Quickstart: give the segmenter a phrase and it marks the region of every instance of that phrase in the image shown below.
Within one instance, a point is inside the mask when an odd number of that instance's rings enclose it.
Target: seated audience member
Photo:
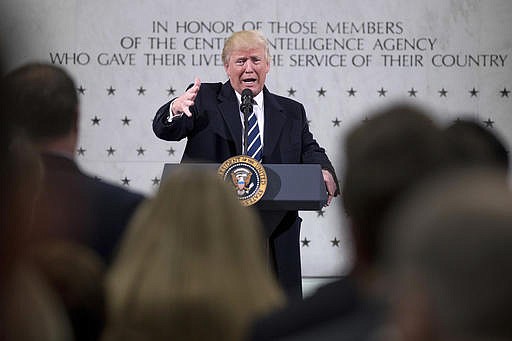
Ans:
[[[243,340],[250,321],[258,316],[269,312],[283,303],[284,295],[267,264],[268,250],[265,250],[260,222],[252,209],[241,206],[229,188],[217,175],[184,169],[172,174],[162,185],[155,198],[143,204],[137,212],[121,244],[119,253],[107,275],[107,327],[103,340]]]
[[[441,168],[445,161],[442,134],[440,128],[421,110],[411,106],[395,105],[375,114],[366,122],[360,124],[350,131],[345,142],[346,165],[342,183],[342,197],[345,211],[348,216],[356,252],[355,264],[348,276],[318,289],[315,294],[257,321],[254,326],[252,340],[366,340],[376,333],[386,306],[379,299],[379,274],[377,264],[380,256],[379,241],[386,232],[382,230],[381,222],[396,200],[424,177]]]
[[[101,259],[95,252],[80,244],[61,240],[55,240],[36,245],[30,250],[25,250],[29,256],[29,260],[59,297],[63,304],[72,327],[75,341],[94,341],[99,339],[103,329],[105,320],[104,287],[104,281],[105,265]]]
[[[503,139],[490,129],[485,127],[477,121],[469,119],[458,119],[445,129],[445,134],[453,154],[453,158],[457,165],[461,167],[470,166],[495,166],[508,171],[510,165],[508,149]]]
[[[2,111],[0,129],[1,147],[3,151],[0,155],[0,174],[1,178],[0,207],[0,340],[33,341],[65,341],[72,340],[72,335],[66,314],[58,297],[40,274],[25,258],[25,252],[33,246],[28,241],[27,236],[30,226],[33,222],[32,215],[35,198],[39,190],[42,173],[39,157],[37,152],[22,132],[12,127],[9,120],[4,114],[5,106],[0,106]]]
[[[489,169],[475,169],[449,173],[426,183],[413,194],[404,199],[388,223],[392,232],[384,246],[387,252],[386,273],[390,274],[389,293],[393,308],[391,323],[395,331],[393,341],[409,340],[422,341],[455,341],[512,340],[512,323],[510,311],[512,300],[512,194],[503,172]]]
[[[33,63],[23,66],[9,73],[5,78],[6,86],[5,95],[8,101],[8,114],[17,125],[25,129],[29,137],[41,152],[44,169],[44,175],[42,189],[35,209],[34,218],[38,223],[31,232],[31,237],[37,240],[60,238],[83,243],[98,252],[104,260],[108,261],[131,215],[143,197],[117,186],[111,185],[87,175],[82,172],[74,159],[74,154],[77,147],[79,115],[77,92],[74,82],[64,70],[57,66]]]

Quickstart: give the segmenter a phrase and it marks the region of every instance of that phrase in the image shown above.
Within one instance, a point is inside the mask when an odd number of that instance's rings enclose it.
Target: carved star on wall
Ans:
[[[144,149],[140,146],[136,151],[137,151],[137,156],[144,155],[144,154],[146,150]]]
[[[306,238],[305,237],[302,241],[301,239],[302,247],[307,246],[305,247],[309,247],[310,242],[312,241],[310,240],[309,240]]]
[[[339,240],[335,237],[334,239],[330,241],[333,247],[337,247],[341,246],[338,244],[340,244],[340,240]]]
[[[408,92],[409,93],[409,97],[416,97],[416,94],[419,92],[415,89],[414,88],[413,86]]]
[[[107,156],[109,156],[114,155],[114,154],[116,150],[112,148],[114,147],[110,146],[109,147],[106,151],[107,151]]]
[[[155,176],[151,181],[152,181],[153,186],[156,186],[160,184],[160,180],[159,178]]]
[[[317,217],[324,217],[325,211],[326,210],[321,209],[317,211]]]
[[[333,126],[334,127],[338,126],[339,128],[341,121],[337,118],[337,116],[335,120],[332,120]]]
[[[326,90],[322,87],[318,90],[317,91],[319,98],[320,96],[324,96],[325,97]]]
[[[84,156],[86,149],[84,149],[81,145],[77,150],[78,155],[83,156]]]
[[[115,93],[116,89],[111,86],[108,88],[107,89],[107,94],[110,95],[115,95]]]
[[[438,91],[441,98],[442,97],[447,97],[447,95],[448,91],[443,87],[442,89]]]
[[[348,96],[350,97],[352,97],[350,96],[355,97],[357,90],[353,89],[353,87],[351,87],[348,91],[347,89]]]
[[[102,119],[96,116],[98,115],[96,115],[90,120],[92,121],[92,125],[99,125],[101,120]]]
[[[122,180],[121,179],[123,185],[125,186],[129,186],[129,184],[131,180],[129,179],[125,176]]]
[[[296,90],[294,89],[292,88],[294,87],[290,87],[288,90],[288,96],[292,96],[295,97]]]
[[[139,96],[141,95],[145,95],[146,90],[147,89],[143,88],[143,86],[140,86],[137,90]]]
[[[495,121],[491,120],[491,118],[489,118],[486,120],[482,122],[485,124],[485,127],[488,127],[492,128],[494,124],[494,122]]]
[[[175,95],[176,89],[175,89],[171,86],[170,85],[169,89],[166,90],[168,94],[168,96],[170,96]]]
[[[479,91],[474,88],[476,87],[473,87],[470,91],[469,89],[470,97],[478,97],[478,95]]]
[[[174,148],[170,147],[170,148],[165,151],[167,151],[169,156],[174,155],[175,153],[175,152]]]
[[[381,89],[377,91],[379,95],[379,97],[385,97],[387,92],[387,90],[385,90],[382,86]]]
[[[504,89],[500,91],[501,97],[504,98],[502,97],[506,97],[508,98],[511,91],[509,90],[507,90],[506,86]]]
[[[131,119],[129,119],[125,114],[125,116],[122,120],[123,126],[131,124],[130,123]]]
[[[81,84],[77,89],[78,92],[82,95],[84,95],[86,90]]]

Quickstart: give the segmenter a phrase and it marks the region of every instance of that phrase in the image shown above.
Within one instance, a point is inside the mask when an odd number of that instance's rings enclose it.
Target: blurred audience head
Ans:
[[[30,253],[30,260],[33,265],[41,274],[62,302],[72,327],[75,341],[89,341],[98,340],[103,329],[105,320],[104,281],[105,266],[102,260],[94,251],[83,245],[63,240],[53,240],[38,244],[26,253]]]
[[[260,223],[252,210],[241,205],[227,186],[217,175],[189,169],[172,174],[162,185],[156,197],[145,203],[137,212],[121,245],[119,253],[107,277],[108,323],[106,340],[123,340],[143,338],[150,340],[162,340],[171,337],[178,339],[207,339],[240,340],[251,319],[272,309],[282,303],[283,296],[267,264]]]
[[[77,133],[78,115],[78,99],[77,92],[74,82],[65,70],[60,67],[51,64],[37,63],[32,63],[21,66],[6,75],[6,95],[9,105],[9,113],[16,124],[24,128],[31,139],[39,145],[47,143],[64,137],[72,133]]]
[[[461,167],[474,166],[484,166],[486,165],[493,166],[508,170],[510,165],[508,148],[507,148],[503,139],[497,135],[497,133],[489,128],[484,127],[483,123],[470,119],[458,119],[445,129],[446,138],[452,151],[455,164]]]
[[[512,340],[512,328],[510,309],[512,302],[512,222],[512,194],[502,173],[495,169],[476,169],[453,172],[425,183],[413,194],[407,196],[397,208],[388,223],[392,233],[386,244],[388,272],[393,275],[390,287],[393,295],[394,319],[401,340]]]
[[[445,159],[441,130],[421,108],[404,105],[395,105],[376,113],[369,119],[350,131],[345,142],[346,165],[342,184],[343,204],[352,226],[356,250],[356,266],[361,263],[374,264],[378,255],[378,241],[382,237],[381,224],[389,209],[398,198],[424,178],[440,168]]]

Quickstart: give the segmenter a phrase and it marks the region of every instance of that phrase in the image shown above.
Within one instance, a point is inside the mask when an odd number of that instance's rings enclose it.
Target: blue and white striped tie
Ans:
[[[250,115],[248,121],[248,127],[247,154],[252,157],[258,161],[261,161],[262,155],[262,145],[260,135],[257,118],[254,111]]]

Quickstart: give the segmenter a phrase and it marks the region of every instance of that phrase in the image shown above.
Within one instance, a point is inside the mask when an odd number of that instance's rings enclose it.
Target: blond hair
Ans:
[[[222,60],[225,65],[229,63],[229,59],[233,51],[237,50],[241,50],[260,47],[265,49],[265,54],[268,62],[270,60],[270,56],[269,47],[266,39],[261,32],[254,30],[245,30],[233,33],[226,41],[223,48],[222,55]]]
[[[197,339],[207,334],[213,339],[234,340],[241,339],[251,320],[258,315],[265,313],[281,304],[285,299],[267,265],[260,223],[252,209],[242,207],[232,192],[216,175],[193,171],[179,171],[163,183],[155,198],[144,203],[137,212],[121,245],[120,252],[107,278],[107,299],[109,319],[106,339],[124,339],[145,337],[156,340],[163,339],[172,334],[177,339]]]

